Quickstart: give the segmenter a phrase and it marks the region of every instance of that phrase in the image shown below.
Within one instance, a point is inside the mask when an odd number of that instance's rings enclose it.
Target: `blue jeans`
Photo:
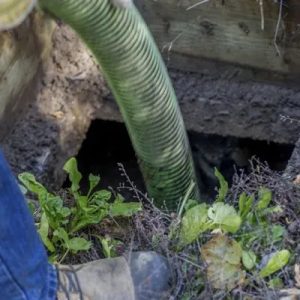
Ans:
[[[19,188],[16,180],[12,174],[0,150],[0,300],[52,300],[56,299],[57,275],[55,267],[49,264],[46,252],[36,230],[32,216],[28,209],[27,204]]]

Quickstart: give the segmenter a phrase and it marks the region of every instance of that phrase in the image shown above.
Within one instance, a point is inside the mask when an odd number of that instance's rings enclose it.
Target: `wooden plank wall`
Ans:
[[[7,31],[0,32],[0,123],[0,141],[8,133],[11,128],[12,124],[19,116],[29,102],[34,100],[34,95],[40,74],[41,63],[48,57],[51,49],[51,37],[54,27],[54,23],[47,18],[45,19],[38,13],[34,13],[16,29]]]
[[[278,73],[294,77],[300,73],[300,1],[296,0],[285,1],[282,10],[282,17],[278,27],[277,41],[278,51],[275,46],[274,38],[281,6],[273,0],[263,0],[263,19],[264,29],[262,29],[262,16],[260,6],[257,0],[210,0],[193,8],[188,9],[201,0],[138,0],[137,5],[149,26],[160,48],[171,65],[180,69],[195,71],[208,61],[216,61]]]

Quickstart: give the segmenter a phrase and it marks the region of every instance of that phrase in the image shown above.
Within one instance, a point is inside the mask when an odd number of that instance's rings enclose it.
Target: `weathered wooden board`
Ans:
[[[282,21],[278,24],[277,44],[279,51],[275,47],[274,39],[280,10],[280,5],[273,0],[263,0],[263,21],[264,27],[262,31],[262,16],[259,3],[255,0],[210,0],[193,8],[188,8],[202,0],[165,0],[161,1],[145,0],[138,0],[137,5],[142,13],[161,50],[172,66],[182,69],[195,71],[208,61],[216,61],[273,72],[278,72],[282,74],[293,75],[300,73],[300,3],[296,0],[290,0],[282,9]]]
[[[14,30],[6,31],[0,33],[0,118],[0,140],[10,127],[16,116],[29,101],[33,99],[35,88],[38,82],[34,80],[37,76],[42,59],[46,57],[50,48],[51,34],[53,30],[52,22],[47,19],[43,18],[40,14],[36,13],[31,15],[23,24]]]

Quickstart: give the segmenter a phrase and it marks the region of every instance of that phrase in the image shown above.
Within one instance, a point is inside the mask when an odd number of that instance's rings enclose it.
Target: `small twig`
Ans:
[[[189,199],[190,196],[192,192],[194,187],[195,187],[195,182],[192,181],[190,184],[184,197],[178,213],[178,218],[181,219],[181,217],[184,207],[186,203]]]
[[[166,44],[162,47],[162,52],[164,52],[164,51],[167,47],[168,59],[167,57],[168,61],[170,60],[170,56],[169,55],[173,47],[173,44],[182,36],[183,32],[182,32],[176,36],[172,41]]]
[[[197,268],[202,269],[204,268],[200,265],[193,262],[189,259],[181,256],[179,255],[177,255],[177,258],[187,263],[192,265]]]
[[[137,200],[139,200],[140,203],[141,201],[141,199],[139,193],[137,191],[136,185],[134,183],[129,177],[125,169],[123,164],[121,163],[117,163],[119,170],[121,174],[121,176],[125,177],[126,181],[132,189],[132,190],[134,193]]]
[[[71,249],[67,249],[66,251],[58,263],[61,264],[66,257],[70,250]]]
[[[260,9],[261,17],[261,29],[263,32],[264,28],[264,23],[265,25],[264,17],[264,13],[263,0],[259,0]]]
[[[276,27],[275,33],[273,41],[274,46],[275,46],[276,51],[279,56],[281,56],[281,53],[277,43],[277,39],[279,30],[279,28],[282,18],[282,14],[283,0],[280,0],[280,3],[278,17]]]
[[[293,123],[298,123],[299,125],[300,121],[300,120],[290,117],[291,116],[280,115],[280,120],[284,122],[288,122],[292,124]]]
[[[211,0],[203,0],[195,4],[190,6],[186,9],[187,11],[196,7],[200,5],[210,1]]]

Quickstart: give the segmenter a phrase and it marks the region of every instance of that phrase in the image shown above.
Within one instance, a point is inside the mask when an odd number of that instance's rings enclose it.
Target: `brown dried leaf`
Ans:
[[[243,283],[245,279],[245,272],[241,268],[242,250],[240,246],[236,241],[229,238],[225,235],[217,235],[210,240],[202,247],[202,259],[206,262],[207,266],[207,275],[208,279],[214,288],[219,289],[230,291],[237,286]]]

